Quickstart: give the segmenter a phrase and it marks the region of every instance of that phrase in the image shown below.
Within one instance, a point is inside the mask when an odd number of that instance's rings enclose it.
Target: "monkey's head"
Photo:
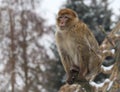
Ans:
[[[70,9],[66,8],[67,9],[61,9],[58,13],[58,15],[56,21],[57,27],[61,30],[65,30],[73,26],[73,24],[74,26],[77,21],[78,23],[78,19],[79,20],[77,15],[76,12]]]

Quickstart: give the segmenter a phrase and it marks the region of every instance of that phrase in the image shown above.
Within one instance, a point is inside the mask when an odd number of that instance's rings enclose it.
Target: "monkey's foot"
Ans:
[[[73,73],[73,75],[72,76],[72,74],[68,77],[67,82],[67,83],[71,85],[72,84],[75,82],[76,78]]]
[[[78,79],[79,69],[76,67],[72,67],[70,70],[69,75],[67,81],[68,84],[72,84]]]

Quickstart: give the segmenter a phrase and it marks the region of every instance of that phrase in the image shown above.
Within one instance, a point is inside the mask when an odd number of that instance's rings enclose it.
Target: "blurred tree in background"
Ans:
[[[50,73],[44,72],[47,71],[52,66],[50,61],[56,61],[49,55],[50,53],[50,48],[48,51],[48,47],[44,45],[48,43],[47,42],[46,40],[52,39],[52,35],[53,35],[52,31],[48,31],[48,29],[51,29],[44,26],[44,22],[45,20],[35,13],[35,9],[39,4],[40,6],[40,1],[38,0],[3,0],[2,2],[1,0],[0,13],[0,92],[46,92],[47,88],[46,89],[46,85],[50,81],[46,78],[51,76],[53,74],[49,72]]]
[[[55,45],[50,45],[52,44],[54,38],[54,34],[52,31],[52,27],[48,27],[44,25],[45,21],[41,16],[41,14],[42,13],[36,14],[35,10],[40,3],[40,1],[38,0],[5,0],[1,1],[2,5],[0,7],[0,92],[57,92],[57,89],[62,85],[62,81],[61,80],[64,74],[62,73],[64,73],[61,63],[58,58],[57,54],[54,55],[53,53],[57,53],[56,51],[52,52],[52,48],[53,50]]]

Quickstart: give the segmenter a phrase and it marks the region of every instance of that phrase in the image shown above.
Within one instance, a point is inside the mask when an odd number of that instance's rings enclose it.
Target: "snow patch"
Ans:
[[[110,81],[111,80],[107,79],[102,83],[100,83],[98,84],[93,81],[89,81],[91,82],[89,83],[92,87],[93,86],[97,88],[100,88],[104,86],[104,84],[110,82]]]
[[[113,54],[115,54],[115,49],[110,49],[112,50],[104,50],[103,53],[110,52]]]
[[[119,37],[120,35],[119,34],[115,34],[115,37]]]
[[[112,69],[113,67],[113,65],[106,67],[102,65],[101,67],[104,71],[108,71]]]
[[[114,54],[115,54],[115,49],[111,49],[111,53]]]
[[[111,81],[108,86],[107,91],[112,87],[113,81]]]

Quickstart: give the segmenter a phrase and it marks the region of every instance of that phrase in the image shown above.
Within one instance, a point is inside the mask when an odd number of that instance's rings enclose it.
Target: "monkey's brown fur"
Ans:
[[[100,63],[101,63],[98,58],[100,57],[95,54],[98,52],[99,47],[97,42],[94,36],[90,30],[85,23],[84,23],[78,19],[76,12],[70,9],[61,9],[58,13],[57,21],[56,22],[57,30],[55,35],[56,41],[57,46],[59,54],[61,58],[62,63],[67,74],[68,78],[68,83],[72,84],[73,82],[71,83],[72,79],[70,78],[69,78],[71,74],[70,72],[73,71],[78,71],[76,72],[78,76],[78,77],[83,78],[87,80],[89,80],[90,77],[94,77],[93,75],[98,71],[100,67]]]

